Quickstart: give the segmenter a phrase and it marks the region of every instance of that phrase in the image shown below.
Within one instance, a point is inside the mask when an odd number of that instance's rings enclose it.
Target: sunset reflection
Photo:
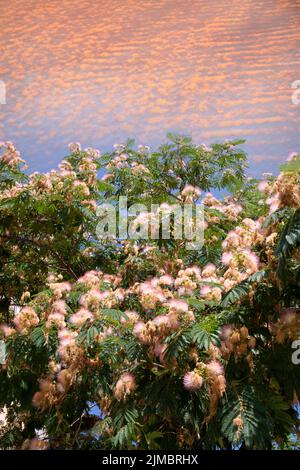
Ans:
[[[75,140],[105,150],[114,143],[133,137],[139,142],[154,146],[164,140],[167,131],[175,131],[192,135],[195,141],[208,143],[231,137],[245,137],[251,165],[251,173],[257,175],[265,170],[274,171],[291,150],[299,150],[300,107],[291,103],[292,82],[300,78],[300,0],[294,0],[136,0],[50,0],[46,2],[41,0],[0,0],[1,19],[0,42],[2,47],[0,77],[7,87],[7,103],[0,106],[0,139],[13,139],[33,169],[48,169],[57,163],[66,152],[68,143]]]

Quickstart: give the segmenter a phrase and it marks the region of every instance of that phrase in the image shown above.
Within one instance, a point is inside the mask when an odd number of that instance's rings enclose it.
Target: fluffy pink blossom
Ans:
[[[172,286],[174,282],[174,278],[173,280],[172,276],[168,275],[164,275],[160,277],[159,282],[161,284],[168,286]]]
[[[187,372],[184,376],[183,381],[184,387],[190,392],[198,390],[202,387],[203,383],[203,379],[197,372],[193,371],[189,372]]]
[[[49,285],[50,289],[52,289],[57,296],[57,297],[61,297],[64,294],[66,294],[70,292],[72,287],[70,282],[56,282],[54,283],[50,283]]]
[[[164,325],[169,326],[169,319],[167,315],[158,315],[153,319],[153,323],[158,326]]]
[[[29,306],[27,306],[22,309],[20,313],[19,314],[18,312],[14,318],[14,322],[17,328],[21,333],[25,333],[32,327],[36,326],[39,322],[39,318],[33,308]]]
[[[257,255],[253,252],[248,249],[243,249],[242,252],[244,257],[244,261],[246,268],[247,268],[252,272],[257,272],[259,268],[259,259]]]
[[[233,254],[230,252],[224,252],[222,255],[222,263],[225,265],[229,265],[231,261],[233,258]]]
[[[78,334],[77,332],[64,328],[58,332],[59,343],[58,352],[61,358],[65,359],[68,355],[69,351],[75,347],[76,347],[76,338]]]
[[[88,320],[93,320],[94,318],[93,314],[88,310],[83,308],[81,308],[78,312],[70,316],[69,321],[71,323],[77,326],[81,326]]]
[[[221,330],[221,332],[220,336],[223,341],[226,341],[230,336],[233,331],[233,329],[231,325],[224,325]]]
[[[239,247],[240,244],[240,240],[238,235],[235,231],[231,230],[232,231],[229,231],[227,236],[225,240],[222,243],[223,248],[228,248],[232,247],[235,248]]]
[[[131,373],[123,373],[117,382],[115,388],[114,392],[115,398],[119,401],[126,398],[126,396],[131,394],[136,389],[136,385],[135,376]]]
[[[81,152],[81,144],[77,142],[78,143],[70,143],[69,145],[69,149],[71,153],[77,153]]]
[[[90,270],[92,271],[88,271],[76,281],[79,283],[90,284],[91,286],[99,284],[99,282],[103,275],[102,271]]]
[[[75,182],[74,180],[73,186],[74,188],[78,188],[82,194],[82,195],[86,196],[86,197],[90,195],[90,191],[86,183],[83,181],[76,180]]]
[[[81,306],[85,307],[86,308],[90,306],[99,306],[99,304],[103,301],[110,295],[110,291],[101,291],[95,288],[90,289],[86,294],[82,295],[79,302]]]
[[[65,301],[63,300],[57,300],[53,302],[52,308],[53,312],[56,312],[62,315],[66,315],[67,311],[67,306]]]
[[[171,299],[168,304],[170,309],[170,310],[174,310],[178,312],[187,312],[189,307],[188,308],[188,304],[186,301],[179,299]]]
[[[197,187],[195,187],[191,185],[187,184],[181,192],[182,196],[191,196],[196,197],[198,198],[201,194],[201,190]]]
[[[84,149],[84,150],[90,157],[94,159],[95,158],[97,158],[101,156],[101,152],[97,149],[89,147],[87,148]]]
[[[269,188],[269,184],[268,181],[260,181],[260,183],[258,185],[258,190],[261,192],[267,192],[265,191]]]
[[[4,336],[4,337],[8,337],[15,333],[16,331],[15,329],[11,327],[6,324],[2,324],[1,326],[0,324],[0,329]]]
[[[49,328],[53,325],[57,326],[59,328],[64,328],[66,325],[65,320],[65,316],[62,314],[58,312],[53,312],[55,313],[52,313],[48,316],[46,324],[47,328]]]
[[[145,327],[145,323],[141,321],[140,321],[135,324],[133,329],[133,333],[135,336],[139,336],[141,334]]]
[[[270,213],[272,213],[276,211],[279,208],[280,204],[280,199],[279,194],[275,194],[275,195],[269,198],[268,198],[266,202],[269,206]]]
[[[202,272],[202,276],[204,277],[208,277],[211,276],[215,274],[217,268],[216,267],[213,263],[209,263],[203,268]]]
[[[178,314],[170,312],[170,313],[167,314],[168,320],[168,324],[169,328],[173,330],[177,330],[179,327]]]
[[[246,226],[250,231],[254,232],[260,229],[261,225],[261,222],[259,220],[255,221],[254,220],[249,218],[245,218],[244,220],[243,218],[242,224]]]
[[[206,285],[205,285],[201,287],[200,292],[201,297],[206,297],[210,294],[211,290],[210,286]]]
[[[209,371],[215,375],[222,375],[224,374],[224,370],[223,366],[219,361],[213,360],[206,365],[206,366]]]

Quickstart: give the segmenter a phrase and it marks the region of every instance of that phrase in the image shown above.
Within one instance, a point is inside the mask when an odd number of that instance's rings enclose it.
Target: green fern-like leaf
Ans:
[[[97,183],[98,190],[102,192],[111,191],[109,192],[113,192],[117,189],[113,185],[105,181],[101,180],[100,179]]]
[[[211,342],[211,335],[204,330],[202,329],[200,325],[196,324],[191,329],[189,333],[189,337],[190,341],[191,342],[195,343],[200,349],[208,349]]]
[[[123,317],[126,319],[128,319],[127,315],[123,312],[119,310],[115,309],[111,309],[106,308],[102,309],[101,310],[102,314],[107,318],[110,320],[115,321],[120,321],[121,317]]]
[[[165,357],[167,361],[170,361],[178,356],[180,352],[181,352],[185,349],[189,342],[189,337],[181,332],[176,332],[168,337],[166,341],[167,345],[167,348],[165,352]]]
[[[138,427],[135,423],[131,422],[129,422],[121,428],[111,440],[113,448],[125,449],[129,449],[133,448],[133,441],[136,440],[136,433],[138,429]]]
[[[288,259],[293,249],[300,245],[300,209],[297,209],[290,218],[283,230],[280,237],[278,244],[276,248],[275,253],[279,260],[278,265],[278,269],[277,273],[279,278],[283,280],[285,276],[287,264]]]
[[[268,272],[266,270],[262,270],[255,273],[250,276],[237,285],[233,287],[230,291],[227,292],[222,301],[221,306],[225,308],[243,299],[248,293],[250,288],[253,283],[259,283],[266,277]]]
[[[37,347],[40,348],[44,345],[46,340],[45,339],[44,329],[43,326],[38,326],[31,332],[30,337],[31,342]]]
[[[270,420],[266,408],[258,399],[253,386],[247,386],[239,392],[235,391],[231,391],[223,400],[223,404],[220,417],[221,421],[221,431],[225,438],[234,446],[244,443],[248,449],[259,449],[266,448],[268,442],[270,442],[271,434]],[[241,425],[234,424],[234,420],[239,417],[241,420]]]
[[[245,280],[240,283],[232,288],[229,292],[227,292],[222,301],[221,305],[224,309],[225,308],[239,301],[244,297],[246,296],[249,291],[250,285],[248,281],[249,280]]]
[[[80,332],[77,338],[77,342],[80,346],[81,345],[85,343],[88,346],[90,346],[94,340],[94,339],[99,332],[99,330],[95,325],[91,325],[84,329]]]

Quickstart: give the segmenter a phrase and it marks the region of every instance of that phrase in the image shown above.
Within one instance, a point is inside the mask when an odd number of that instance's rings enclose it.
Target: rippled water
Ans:
[[[191,134],[198,143],[234,137],[245,137],[251,164],[251,174],[258,174],[265,170],[276,171],[278,164],[290,151],[299,150],[300,105],[291,104],[292,82],[300,79],[300,0],[54,0],[0,0],[1,27],[0,32],[0,79],[6,83],[6,105],[0,104],[0,139],[14,139],[33,169],[47,169],[55,165],[66,152],[67,143],[74,140],[104,149],[130,136],[136,138],[137,143],[146,143],[154,146],[164,140],[167,130]]]

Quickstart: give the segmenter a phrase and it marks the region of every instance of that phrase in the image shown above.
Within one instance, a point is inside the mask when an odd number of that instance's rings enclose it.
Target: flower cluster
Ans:
[[[221,346],[220,350],[223,357],[228,359],[232,353],[238,359],[243,355],[247,356],[246,360],[250,362],[252,358],[250,352],[255,348],[256,344],[256,339],[250,335],[247,327],[243,326],[240,328],[235,328],[230,325],[226,325],[222,328],[221,337]]]
[[[276,342],[281,343],[288,340],[292,341],[298,338],[299,334],[300,326],[300,312],[298,308],[286,308],[281,311],[280,316],[277,322],[271,323],[269,327],[272,334],[275,336]]]
[[[0,155],[0,163],[2,162],[6,164],[10,167],[16,167],[21,163],[25,163],[25,159],[24,161],[20,156],[20,152],[16,150],[16,149],[13,143],[9,141],[5,142],[0,142],[0,150],[4,150],[3,151],[2,155]]]
[[[261,181],[259,185],[260,191],[264,193],[267,197],[266,203],[268,204],[270,213],[274,212],[280,208],[287,207],[298,208],[300,204],[300,170],[296,171],[289,171],[281,172],[277,178],[271,178]],[[300,164],[300,155],[294,152],[289,155],[288,161]]]

